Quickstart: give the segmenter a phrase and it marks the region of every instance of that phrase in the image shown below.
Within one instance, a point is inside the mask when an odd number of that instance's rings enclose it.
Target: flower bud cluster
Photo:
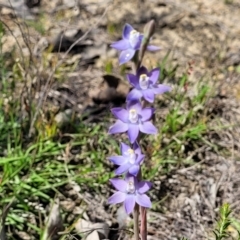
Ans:
[[[135,62],[137,67],[135,74],[128,74],[127,79],[133,88],[126,97],[126,108],[117,107],[110,110],[117,119],[116,123],[110,127],[109,132],[111,134],[122,133],[127,132],[131,146],[124,143],[120,144],[121,156],[113,156],[109,157],[110,161],[119,167],[116,169],[115,174],[118,176],[123,174],[123,178],[114,178],[110,180],[111,184],[118,190],[107,200],[111,204],[123,203],[127,214],[132,213],[136,204],[146,208],[151,208],[151,202],[149,198],[145,193],[151,188],[151,182],[141,180],[141,166],[144,160],[144,156],[139,145],[139,133],[150,134],[157,134],[157,128],[152,124],[151,120],[155,111],[154,108],[148,107],[144,107],[142,103],[146,102],[153,103],[156,94],[161,94],[170,91],[170,87],[162,84],[158,84],[158,82],[160,71],[158,67],[148,72],[147,67],[141,66],[141,62]],[[122,40],[115,42],[110,46],[120,51],[119,63],[123,64],[137,57],[139,52],[144,53],[145,50],[154,51],[159,50],[159,48],[148,44],[149,40],[151,36],[145,36],[137,31],[131,26],[131,25],[127,24],[124,27],[122,35]],[[152,35],[151,26],[147,28],[147,32]]]

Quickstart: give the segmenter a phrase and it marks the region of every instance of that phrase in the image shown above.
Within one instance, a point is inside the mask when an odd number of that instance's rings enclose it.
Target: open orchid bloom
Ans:
[[[111,44],[111,47],[116,49],[117,50],[121,51],[120,55],[119,56],[119,61],[120,65],[125,63],[131,60],[134,56],[137,50],[139,50],[143,39],[143,34],[142,34],[134,29],[130,24],[126,24],[124,27],[122,35],[122,39],[118,41]],[[147,48],[147,50],[152,51],[156,51],[160,49],[159,47],[148,45]]]
[[[141,103],[137,100],[133,100],[135,101],[129,101],[127,104],[127,109],[122,108],[120,107],[111,109],[111,110],[114,115],[118,119],[114,125],[110,127],[109,132],[110,134],[128,132],[129,139],[131,143],[135,142],[139,134],[139,131],[143,133],[150,134],[154,134],[158,133],[156,127],[152,124],[150,120],[154,112],[154,108],[142,108],[142,107]]]
[[[128,172],[134,176],[137,176],[138,173],[140,168],[140,164],[141,164],[144,158],[144,156],[141,152],[140,146],[139,146],[137,142],[135,142],[132,148],[126,144],[125,143],[121,143],[121,154],[123,155],[117,156],[113,156],[109,157],[109,160],[113,162],[114,164],[119,165],[119,166],[115,172],[116,175],[119,175]]]
[[[136,203],[141,206],[143,207],[150,208],[151,206],[151,202],[149,198],[145,193],[146,192],[150,189],[152,184],[150,182],[146,181],[138,181],[136,177],[129,175],[127,175],[125,180],[116,178],[109,180],[112,184],[118,191],[111,196],[108,201],[111,204],[115,204],[119,203],[124,202],[124,206],[127,213],[128,214],[130,214],[133,210]]]
[[[127,74],[127,78],[131,85],[134,87],[128,95],[127,97],[127,101],[137,99],[141,99],[142,97],[147,101],[153,104],[156,93],[157,94],[162,94],[171,90],[172,89],[168,86],[163,84],[159,84],[157,83],[159,76],[160,72],[159,68],[156,68],[149,72],[146,68],[142,66],[138,70],[136,75],[132,74]]]

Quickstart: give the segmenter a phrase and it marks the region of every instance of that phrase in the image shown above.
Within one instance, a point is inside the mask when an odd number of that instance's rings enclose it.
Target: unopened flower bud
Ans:
[[[148,39],[149,41],[150,39],[153,35],[155,31],[155,22],[156,21],[152,20],[150,21],[145,25],[144,30],[144,38]]]

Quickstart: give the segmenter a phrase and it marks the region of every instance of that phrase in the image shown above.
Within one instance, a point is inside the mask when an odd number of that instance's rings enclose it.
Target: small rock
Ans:
[[[104,223],[99,223],[93,224],[93,229],[96,229],[98,233],[102,234],[107,240],[109,233],[109,227],[107,223],[103,222]]]
[[[92,223],[89,221],[87,221],[83,219],[78,219],[76,223],[74,224],[75,230],[79,233],[84,233],[92,230]]]
[[[70,109],[68,109],[63,112],[59,112],[55,117],[55,122],[57,123],[58,127],[61,127],[68,123],[70,120],[70,116],[71,118],[72,110]]]
[[[75,0],[63,0],[63,5],[69,8],[72,8],[77,6],[77,1]]]
[[[66,31],[65,30],[64,35],[68,38],[73,38],[77,35],[78,31],[78,29],[70,29]]]
[[[100,240],[99,235],[97,231],[93,231],[87,236],[86,240]]]
[[[76,203],[70,200],[65,200],[67,201],[63,201],[60,203],[62,208],[66,211],[68,212],[72,212],[76,204],[74,204]]]
[[[17,234],[21,239],[26,240],[31,240],[31,238],[27,233],[22,231],[18,231]]]

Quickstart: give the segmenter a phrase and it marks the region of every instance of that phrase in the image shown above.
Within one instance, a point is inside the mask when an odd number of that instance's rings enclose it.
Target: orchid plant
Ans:
[[[129,93],[126,99],[126,109],[119,107],[111,109],[112,114],[118,119],[109,129],[109,134],[123,133],[127,132],[131,146],[121,142],[121,156],[109,156],[109,160],[116,165],[119,166],[115,172],[117,176],[122,175],[122,178],[113,178],[110,181],[117,191],[107,200],[111,204],[124,203],[124,207],[127,214],[133,213],[134,217],[134,232],[135,240],[139,240],[139,236],[143,240],[147,240],[147,229],[146,208],[151,208],[151,203],[150,199],[145,193],[150,189],[152,184],[148,181],[142,180],[141,168],[144,158],[139,144],[140,140],[140,133],[151,134],[157,134],[157,128],[153,125],[152,120],[155,110],[151,107],[146,107],[147,102],[153,103],[156,94],[161,94],[170,91],[170,87],[166,85],[158,83],[160,72],[159,68],[148,71],[146,67],[140,65],[146,50],[153,51],[160,50],[156,47],[148,44],[154,32],[155,24],[153,20],[146,24],[143,34],[135,30],[131,25],[127,24],[124,27],[121,40],[110,45],[120,51],[119,59],[119,63],[123,64],[131,60],[133,61],[133,74],[128,74],[127,79],[133,88]],[[141,227],[139,232],[139,209],[140,211]]]

